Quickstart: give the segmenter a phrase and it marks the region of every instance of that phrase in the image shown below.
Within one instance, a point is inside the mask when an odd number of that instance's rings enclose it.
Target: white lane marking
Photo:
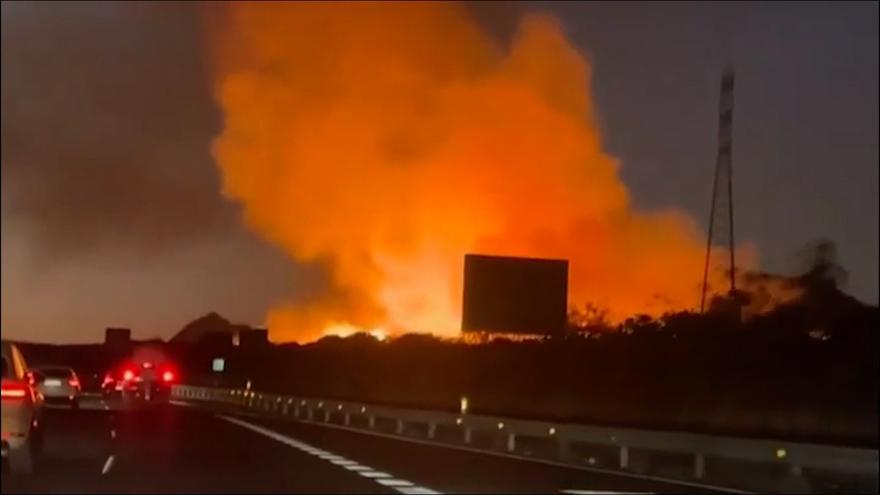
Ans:
[[[332,461],[340,460],[344,460],[344,458],[340,456],[334,455],[315,455],[323,460]]]
[[[380,484],[391,487],[411,487],[415,485],[410,482],[405,480],[395,479],[377,479],[376,481]]]
[[[397,491],[405,495],[441,495],[437,492],[423,487],[415,486],[410,487],[404,487],[396,488]]]
[[[403,494],[408,495],[440,495],[440,493],[427,488],[416,486],[412,487],[404,487],[396,488],[397,491]]]
[[[344,468],[361,476],[371,479],[381,485],[393,488],[397,492],[407,495],[439,495],[439,492],[415,485],[409,481],[395,478],[390,474],[378,471],[345,458],[313,447],[307,444],[269,429],[229,416],[217,415],[222,419],[265,436],[294,448],[310,454]]]
[[[652,495],[651,492],[639,492],[617,491],[591,490],[586,490],[571,489],[567,490],[561,490],[560,493],[571,495]]]
[[[439,443],[432,441],[361,429],[349,426],[290,418],[301,424],[340,430],[416,444],[504,458],[588,472],[597,473],[674,485],[684,486],[725,493],[749,495],[754,492],[704,483],[686,481],[652,475],[624,472],[612,469],[589,466],[581,466],[554,460],[520,456],[503,452],[489,451],[459,445]],[[241,415],[261,419],[257,415],[245,413]]]
[[[196,406],[187,402],[175,400],[168,400],[168,403],[172,405],[179,406],[194,408]]]
[[[106,460],[104,464],[102,469],[101,474],[104,475],[108,474],[112,467],[115,461],[115,455],[110,455]]]
[[[362,465],[357,464],[355,465],[349,466],[345,466],[346,469],[352,471],[369,471],[373,469]]]
[[[368,478],[377,479],[383,478],[387,479],[394,478],[389,474],[384,472],[374,471],[362,471],[357,473],[361,475]]]
[[[110,435],[111,439],[115,439],[116,437],[116,431],[117,430],[113,429],[110,431]]]

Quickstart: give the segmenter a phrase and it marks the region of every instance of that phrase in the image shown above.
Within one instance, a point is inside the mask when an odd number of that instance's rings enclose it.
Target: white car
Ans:
[[[10,470],[14,473],[29,473],[33,470],[34,462],[41,445],[42,431],[40,421],[43,400],[41,394],[35,389],[32,377],[18,348],[13,343],[2,341],[2,456],[8,459]]]
[[[37,389],[42,395],[47,406],[51,404],[59,404],[68,405],[72,408],[78,408],[81,389],[80,381],[75,371],[69,367],[53,366],[38,367],[35,372],[37,376]]]

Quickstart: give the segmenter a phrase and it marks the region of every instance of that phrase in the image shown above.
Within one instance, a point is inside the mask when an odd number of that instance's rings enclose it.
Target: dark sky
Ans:
[[[138,337],[168,336],[195,317],[214,309],[235,320],[259,324],[267,307],[277,301],[315,297],[326,289],[319,266],[296,266],[241,228],[238,209],[220,196],[218,175],[209,155],[210,141],[220,128],[220,115],[211,98],[195,4],[30,4],[2,3],[2,336],[47,341],[96,341],[106,326],[131,326]],[[848,291],[873,304],[878,296],[878,3],[717,3],[676,4],[494,4],[475,7],[481,21],[501,37],[509,35],[520,11],[543,10],[558,14],[575,43],[594,63],[594,90],[608,150],[622,159],[622,175],[639,207],[683,207],[704,225],[707,216],[715,148],[719,77],[725,61],[735,63],[737,75],[734,145],[735,193],[738,238],[758,245],[762,268],[785,273],[798,269],[796,252],[815,239],[828,238],[838,243],[840,259],[850,273]]]

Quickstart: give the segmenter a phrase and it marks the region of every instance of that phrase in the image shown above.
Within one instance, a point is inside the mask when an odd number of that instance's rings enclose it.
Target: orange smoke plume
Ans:
[[[618,173],[619,162],[604,152],[590,94],[590,65],[566,39],[557,21],[547,16],[524,15],[510,47],[503,46],[480,28],[463,5],[444,3],[300,3],[249,3],[228,5],[213,27],[216,95],[225,116],[225,127],[213,146],[227,196],[243,203],[247,224],[298,262],[318,261],[326,264],[334,289],[315,302],[273,308],[266,319],[274,340],[308,340],[353,328],[394,333],[411,331],[453,336],[459,329],[464,254],[470,252],[570,259],[570,304],[602,304],[613,321],[640,312],[654,315],[698,304],[704,247],[701,234],[690,219],[678,211],[636,212]]]

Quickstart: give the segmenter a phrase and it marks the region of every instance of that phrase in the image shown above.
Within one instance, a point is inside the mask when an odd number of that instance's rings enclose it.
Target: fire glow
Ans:
[[[655,314],[694,307],[698,303],[704,248],[702,235],[690,218],[678,211],[636,211],[618,173],[619,161],[604,152],[590,93],[591,67],[571,45],[555,19],[542,15],[524,15],[508,47],[484,31],[463,5],[448,3],[269,3],[224,4],[222,14],[211,16],[215,94],[224,115],[224,129],[213,145],[226,196],[242,203],[247,224],[298,262],[321,262],[327,269],[333,288],[314,302],[276,306],[266,318],[274,340],[311,340],[325,334],[348,335],[362,329],[381,329],[382,337],[409,331],[453,336],[460,326],[463,255],[469,252],[570,259],[570,305],[591,303],[606,308],[612,322],[637,313]]]

